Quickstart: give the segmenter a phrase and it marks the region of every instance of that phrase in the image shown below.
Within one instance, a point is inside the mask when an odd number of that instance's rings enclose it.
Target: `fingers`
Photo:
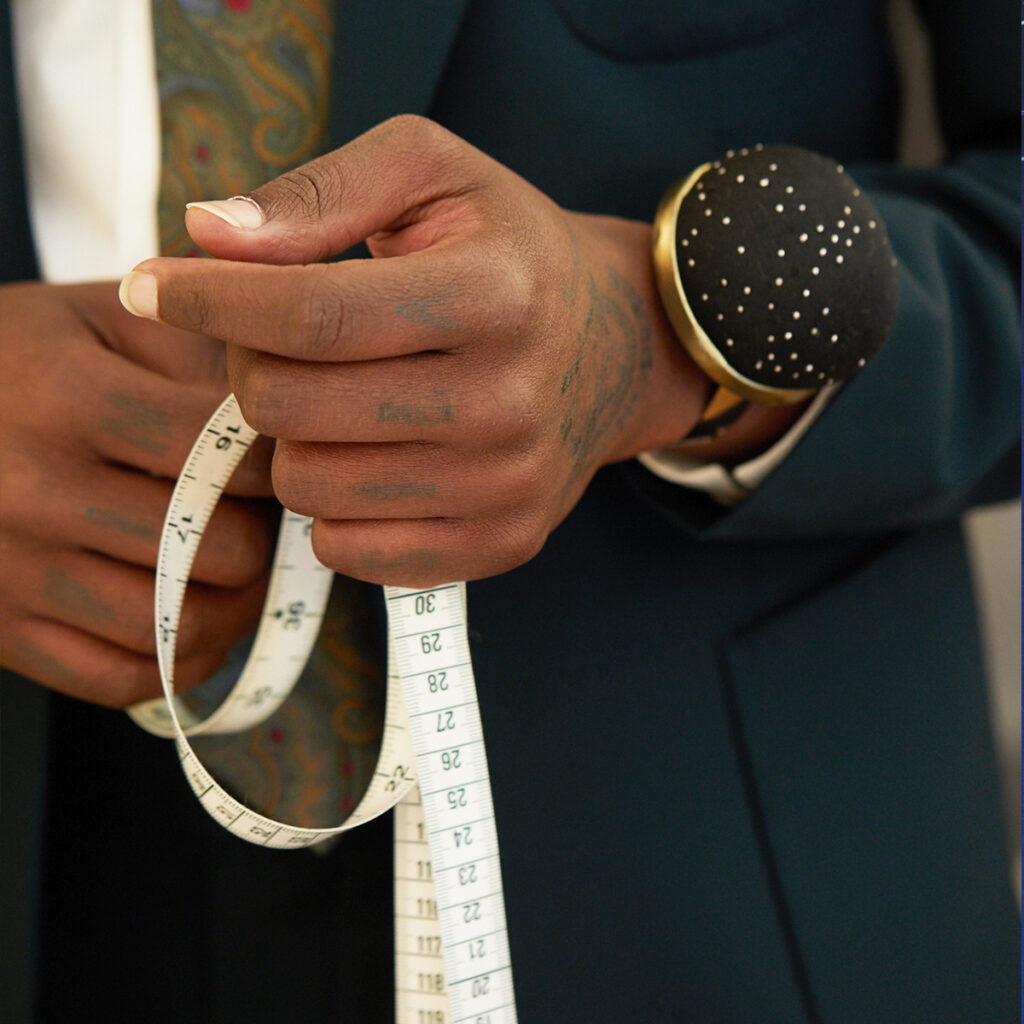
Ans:
[[[515,175],[435,124],[419,118],[396,118],[338,150],[258,189],[250,198],[200,204],[189,210],[189,226],[198,243],[219,260],[148,260],[138,266],[122,283],[121,300],[136,314],[242,346],[305,361],[332,362],[387,358],[427,351],[450,351],[470,338],[499,328],[514,332],[531,304],[523,256],[538,246],[509,197],[510,186],[518,197],[527,194],[550,215],[554,206]],[[320,264],[365,239],[379,259]]]
[[[451,351],[486,326],[506,321],[527,301],[516,287],[517,278],[504,255],[470,239],[448,252],[444,246],[393,260],[352,260],[339,263],[282,267],[238,262],[159,259],[145,261],[126,277],[122,287],[122,298],[132,312],[244,347],[304,361],[336,363],[395,357],[430,351]],[[489,296],[485,321],[480,295]]]
[[[24,611],[35,616],[52,619],[138,653],[156,656],[152,611],[153,572],[89,552],[40,546],[31,548],[23,546],[9,554],[6,569],[18,582],[18,593]],[[222,631],[231,643],[252,627],[257,618],[267,577],[263,574],[245,586],[226,588],[191,584],[183,606],[180,633],[183,657],[205,645],[223,646],[217,635]]]
[[[214,395],[224,396],[228,392],[224,345],[210,338],[133,317],[118,300],[118,285],[114,281],[63,286],[63,295],[69,310],[76,314],[82,328],[91,330],[96,342],[106,351],[120,357],[135,367],[143,368],[167,380],[187,385],[191,388],[208,387]]]
[[[530,558],[581,492],[598,463],[609,422],[621,429],[635,396],[632,366],[643,366],[644,335],[629,318],[633,294],[610,263],[611,293],[606,294],[583,263],[586,250],[566,214],[523,180],[433,124],[402,117],[258,190],[249,199],[199,204],[188,212],[192,237],[217,259],[206,261],[147,260],[123,281],[122,300],[137,314],[228,342],[228,376],[248,424],[280,441],[274,465],[275,489],[287,506],[315,517],[314,546],[325,565],[367,581],[415,586],[500,573]],[[340,253],[365,239],[376,259],[310,265]],[[594,246],[607,261],[614,246]]]
[[[37,542],[84,549],[151,570],[155,566],[160,535],[173,483],[123,468],[99,464],[79,464],[73,460],[40,458],[32,448],[0,451],[0,469],[6,484],[0,491],[0,536],[6,537],[9,551]],[[214,512],[196,558],[192,577],[202,582],[225,587],[245,586],[261,576],[269,563],[279,510],[271,503],[223,499]]]
[[[108,379],[92,400],[66,412],[73,422],[67,425],[67,435],[80,446],[78,466],[101,460],[172,480],[178,477],[192,447],[209,418],[229,392],[227,381],[215,390],[205,387],[190,387],[134,368],[124,379]],[[272,441],[263,438],[250,447],[226,485],[226,493],[249,497],[272,497],[269,469],[272,456]],[[33,442],[40,449],[56,435],[50,433],[41,446],[37,437]],[[44,459],[42,465],[47,468],[51,459]]]
[[[32,492],[3,488],[4,499],[16,495],[22,502],[3,509],[4,528],[0,529],[0,621],[4,664],[72,696],[118,707],[159,694],[153,623],[153,566],[170,483],[125,470],[99,466],[88,480],[98,489],[77,491],[66,478],[39,478],[51,490],[37,501]],[[192,583],[186,594],[179,633],[179,670],[175,677],[182,688],[198,683],[216,669],[234,642],[252,629],[259,615],[278,507],[269,503],[227,499],[218,504],[199,549],[192,577],[215,584]]]
[[[17,623],[4,653],[5,666],[50,688],[74,698],[121,710],[139,702],[161,696],[162,690],[156,658],[132,651],[62,623],[42,618],[26,618]],[[218,642],[216,646],[198,647],[176,661],[175,689],[184,693],[211,676],[222,666],[230,649]]]
[[[340,445],[281,442],[278,446],[274,467],[275,487],[287,507],[315,518],[311,539],[317,559],[337,572],[373,583],[403,586],[432,586],[453,580],[481,578],[510,570],[536,555],[562,512],[547,500],[558,471],[540,448],[524,447],[484,459],[440,446],[412,444]]]
[[[11,621],[10,637],[5,646],[4,666],[49,688],[75,698],[112,708],[122,709],[133,703],[159,696],[161,690],[156,660],[115,646],[88,634],[51,620],[28,618],[18,622]]]
[[[78,436],[89,441],[92,452],[109,462],[118,463],[167,478],[176,477],[202,427],[216,407],[219,398],[183,391],[175,395],[170,394],[164,382],[155,377],[147,382],[125,382],[128,386],[110,386],[96,396],[91,408],[83,411],[80,418],[87,420]]]
[[[153,575],[159,536],[174,479],[208,416],[228,391],[224,345],[161,325],[139,322],[120,307],[113,284],[73,286],[33,285],[0,287],[3,328],[0,365],[6,386],[0,408],[0,655],[3,664],[70,694],[117,706],[159,693],[152,635]],[[276,526],[263,501],[227,499],[217,508],[196,559],[193,576],[206,583],[191,587],[185,601],[181,680],[186,684],[205,678],[257,613]],[[247,495],[272,495],[270,475],[271,444],[253,444],[228,490]]]
[[[229,390],[225,372],[222,384],[184,384],[130,363],[105,348],[54,353],[54,359],[25,367],[9,364],[11,386],[4,393],[2,452],[32,448],[44,468],[63,455],[66,462],[84,465],[103,460],[167,478],[175,478],[202,427]],[[259,478],[260,457],[252,456],[239,483],[248,493],[267,493],[269,480]],[[16,387],[14,373],[23,373]]]
[[[319,261],[340,253],[377,232],[401,230],[419,221],[436,204],[464,194],[499,170],[498,165],[433,122],[415,116],[400,116],[381,124],[345,146],[280,177],[249,194],[248,199],[192,204],[185,219],[194,242],[209,253],[222,259],[284,264]]]
[[[207,417],[229,390],[223,345],[161,325],[133,319],[117,302],[113,283],[73,286],[31,285],[0,288],[4,329],[0,353],[0,364],[6,384],[2,412],[4,446],[17,430],[34,443],[97,452],[106,458],[162,475],[174,475]]]
[[[513,520],[503,518],[495,520],[454,520],[438,519],[351,521],[316,520],[312,532],[313,551],[323,564],[350,577],[378,584],[411,587],[430,587],[457,580],[471,580],[499,574],[524,564],[540,550],[549,528],[529,519]]]
[[[412,444],[335,445],[281,443],[275,456],[274,471],[275,488],[281,500],[294,512],[321,519],[373,520],[418,518],[487,519],[510,507],[529,507],[539,503],[549,485],[550,466],[533,451],[526,450],[476,457],[439,446]]]
[[[71,696],[117,708],[161,694],[152,619],[153,585],[152,573],[86,553],[71,554],[50,549],[48,553],[36,552],[32,558],[14,557],[9,565],[19,580],[18,605],[0,595],[0,613],[5,619],[4,661],[9,667]],[[186,595],[179,631],[175,683],[182,691],[205,679],[220,666],[233,644],[256,628],[266,583],[261,580],[245,588],[225,589],[192,585]]]
[[[280,443],[274,462],[275,486],[287,506],[315,518],[311,537],[314,552],[321,563],[347,576],[384,585],[423,587],[459,580],[483,578],[513,569],[536,555],[562,513],[547,500],[555,470],[541,449],[526,448],[483,459],[429,445],[340,445]]]
[[[246,422],[262,434],[295,441],[312,440],[364,442],[439,439],[462,435],[478,426],[485,413],[461,399],[466,382],[453,380],[452,368],[443,354],[428,354],[400,365],[386,360],[338,366],[294,362],[241,350],[231,351],[235,393]]]

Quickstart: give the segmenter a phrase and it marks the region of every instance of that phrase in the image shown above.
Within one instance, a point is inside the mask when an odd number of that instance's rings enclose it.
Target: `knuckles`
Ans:
[[[366,173],[360,169],[369,157],[376,161],[384,159],[428,159],[435,161],[462,151],[470,151],[470,147],[435,122],[417,115],[402,114],[384,121],[346,147],[355,159],[344,159],[337,150],[279,176],[271,185],[254,191],[253,196],[269,217],[316,223],[329,218],[343,201],[350,189],[352,175]]]
[[[330,361],[338,358],[343,341],[343,329],[345,325],[344,310],[332,265],[315,265],[307,268],[303,302],[296,311],[292,326],[298,336],[302,338],[303,357],[313,361]]]
[[[251,350],[232,347],[229,351],[229,373],[233,390],[246,423],[261,434],[276,438],[290,436],[294,422],[296,406],[294,399],[296,386],[295,374],[302,371],[298,364],[292,364],[286,372],[282,370],[283,359]]]
[[[4,482],[0,488],[0,527],[25,526],[33,516],[33,507],[46,493],[47,481],[42,461],[22,447],[5,447],[0,450],[0,478]]]
[[[491,552],[491,557],[483,567],[488,576],[503,573],[522,566],[534,558],[541,550],[547,538],[547,532],[542,526],[538,516],[532,514],[509,519],[500,520],[486,528],[481,547]]]
[[[287,172],[274,180],[273,200],[268,203],[261,192],[261,207],[265,204],[270,207],[267,212],[276,217],[292,218],[297,216],[304,221],[321,221],[331,212],[335,196],[341,197],[342,184],[332,172],[333,163],[325,160],[303,166]]]
[[[411,156],[416,159],[425,158],[432,161],[452,160],[466,152],[471,152],[470,147],[458,137],[431,119],[416,114],[399,114],[388,119],[366,134],[362,139],[366,144],[375,148],[384,147],[395,152],[397,158]]]
[[[547,431],[550,401],[546,383],[527,373],[514,367],[507,373],[478,383],[474,414],[475,428],[470,439],[473,449],[485,455],[490,454],[499,457],[513,453],[526,461],[530,458],[530,451],[542,441]]]
[[[83,696],[96,704],[116,710],[125,710],[134,704],[158,696],[161,691],[158,668],[155,658],[145,658],[137,656],[122,656],[115,659],[113,665],[103,666],[101,671],[97,671],[91,666],[82,671],[80,678]]]
[[[361,522],[352,529],[344,522],[315,520],[311,538],[314,554],[322,564],[342,574],[376,584],[412,587],[429,587],[456,580],[480,579],[504,573],[525,564],[538,554],[547,539],[548,529],[546,518],[538,513],[481,520],[434,519],[419,522],[410,528],[396,527],[381,532],[379,524]]]
[[[283,506],[300,515],[313,515],[319,510],[313,507],[313,496],[330,485],[325,478],[330,476],[323,456],[317,457],[313,452],[326,446],[307,445],[290,443],[279,443],[275,450],[272,468],[272,477],[276,496]]]

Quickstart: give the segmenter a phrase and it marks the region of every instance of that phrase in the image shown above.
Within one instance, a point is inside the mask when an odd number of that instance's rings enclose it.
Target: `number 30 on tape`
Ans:
[[[175,643],[187,581],[202,534],[230,476],[257,434],[243,420],[233,395],[213,414],[189,455],[168,507],[158,555],[155,613],[158,658],[165,697],[131,707],[129,713],[143,729],[174,740],[186,777],[204,808],[232,834],[267,847],[293,850],[320,842],[395,808],[395,913],[396,1019],[399,1024],[513,1024],[516,1020],[498,848],[485,750],[466,633],[464,583],[455,583],[427,590],[384,587],[388,619],[388,685],[384,730],[377,770],[357,808],[340,826],[323,829],[302,828],[255,813],[221,788],[190,746],[189,736],[247,730],[270,715],[287,699],[315,644],[329,595],[333,575],[314,558],[309,540],[311,520],[285,511],[262,619],[245,667],[227,697],[211,715],[200,719],[174,692]]]

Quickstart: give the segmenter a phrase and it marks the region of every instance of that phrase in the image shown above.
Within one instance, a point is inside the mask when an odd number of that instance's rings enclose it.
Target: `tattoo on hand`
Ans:
[[[644,312],[641,298],[632,285],[613,268],[608,268],[608,286],[600,287],[592,275],[588,279],[590,301],[574,360],[562,377],[561,389],[566,405],[561,422],[561,438],[572,459],[572,473],[566,487],[573,485],[590,465],[602,439],[611,431],[622,432],[645,385],[652,362],[652,328]]]
[[[116,415],[99,420],[99,428],[128,442],[137,448],[152,454],[163,455],[168,451],[169,444],[166,439],[172,428],[171,418],[167,411],[154,406],[144,400],[122,394],[108,394],[106,399],[117,411]]]
[[[115,510],[95,507],[85,509],[84,517],[87,521],[116,530],[127,535],[149,540],[159,540],[159,534],[149,526],[131,521]]]
[[[445,296],[436,295],[397,304],[395,309],[396,316],[443,333],[450,333],[456,330],[458,325],[451,313],[449,300]]]
[[[411,497],[436,496],[436,486],[432,483],[427,482],[423,483],[411,482],[410,483],[378,484],[366,484],[358,486],[356,490],[359,495],[377,500],[391,500]]]
[[[368,572],[378,572],[382,570],[405,569],[413,568],[426,573],[434,571],[438,564],[438,557],[437,552],[429,549],[417,549],[395,556],[388,557],[378,549],[367,551],[360,561],[361,567]]]
[[[51,684],[68,693],[74,693],[80,689],[82,682],[78,675],[57,659],[48,651],[19,638],[15,638],[11,644],[10,654],[21,673],[36,679],[45,679]]]
[[[434,403],[431,407],[416,406],[394,402],[381,403],[378,409],[378,422],[391,422],[415,425],[432,425],[451,422],[454,418],[454,409],[449,395],[445,390],[434,390],[432,396]]]
[[[98,600],[94,594],[84,585],[61,569],[52,566],[47,569],[45,595],[52,604],[63,613],[72,615],[76,620],[109,621],[114,619],[115,613],[112,607]]]

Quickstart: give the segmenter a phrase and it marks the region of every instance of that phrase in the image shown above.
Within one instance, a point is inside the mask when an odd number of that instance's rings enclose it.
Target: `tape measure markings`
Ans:
[[[228,695],[204,718],[174,693],[173,676],[175,646],[187,582],[201,537],[226,483],[256,435],[243,421],[232,395],[219,408],[197,440],[172,495],[158,553],[156,599],[157,651],[166,698],[134,706],[129,713],[143,729],[173,738],[187,779],[203,808],[232,834],[264,847],[284,849],[310,846],[395,809],[396,1008],[399,1024],[516,1024],[497,839],[482,732],[465,624],[465,586],[459,582],[428,590],[384,587],[389,626],[385,727],[378,762],[362,800],[341,826],[309,829],[284,823],[254,812],[221,788],[189,745],[188,735],[245,730],[268,717],[286,700],[316,641],[334,575],[316,561],[309,543],[311,520],[290,512],[284,513],[265,606],[246,666]],[[417,778],[427,780],[427,795],[421,806]]]
[[[463,613],[464,586],[439,588],[434,602],[418,591],[384,588],[396,663],[401,676],[426,820],[435,895],[433,909],[446,939],[443,949],[449,1004],[454,1024],[496,1012],[499,1005],[512,1003],[511,967],[507,942],[487,941],[492,932],[506,930],[497,839],[481,725]],[[463,883],[463,898],[440,905],[438,883],[444,884],[449,872]],[[491,862],[490,882],[494,890],[479,895],[477,867]]]
[[[333,574],[318,562],[301,536],[308,533],[310,521],[289,511],[283,515],[278,541],[278,555],[271,575],[265,607],[272,613],[306,601],[321,614],[299,619],[296,637],[288,647],[278,643],[262,616],[249,661],[232,690],[214,713],[202,719],[182,700],[172,698],[175,645],[187,581],[204,531],[228,480],[257,434],[245,423],[232,397],[218,408],[194,444],[171,497],[160,541],[156,590],[157,656],[165,686],[165,700],[147,701],[128,710],[138,725],[160,736],[176,737],[176,719],[187,734],[240,731],[260,722],[284,702],[315,643]],[[299,668],[282,670],[280,688],[266,686],[267,665],[279,667],[281,659]],[[292,629],[294,613],[284,618],[284,629]],[[208,488],[208,493],[196,493],[196,488]]]

